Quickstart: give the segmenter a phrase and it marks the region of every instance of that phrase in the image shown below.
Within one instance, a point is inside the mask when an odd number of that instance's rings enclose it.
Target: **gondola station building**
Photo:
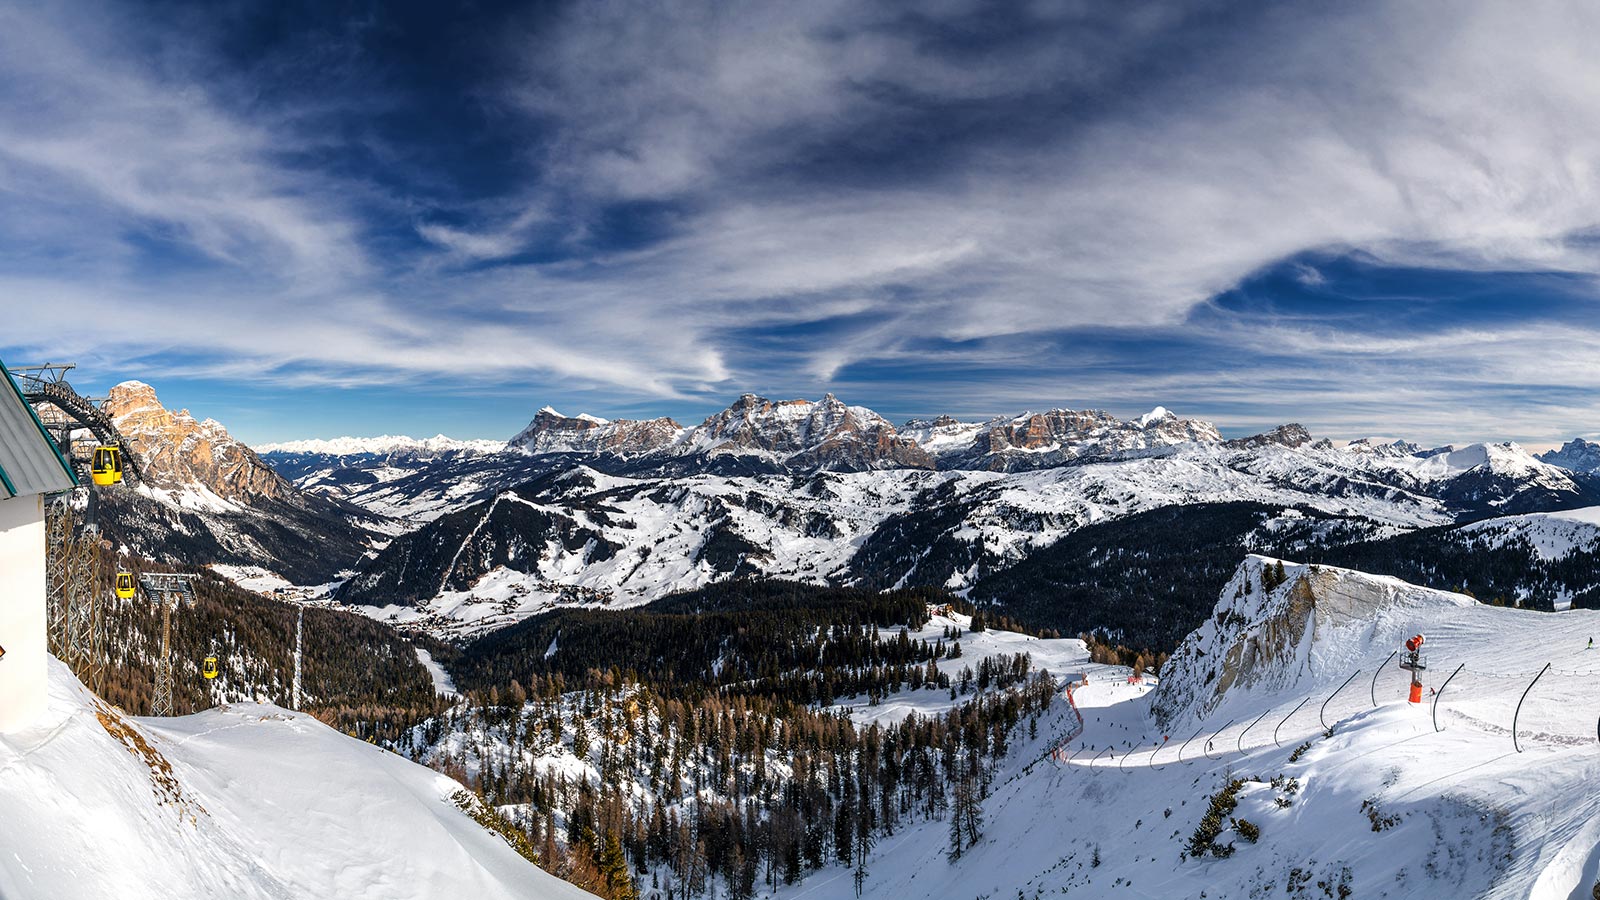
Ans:
[[[47,697],[46,597],[47,593],[45,505],[47,495],[74,489],[78,479],[11,377],[0,362],[0,474],[0,733],[20,730],[35,721],[44,710]]]

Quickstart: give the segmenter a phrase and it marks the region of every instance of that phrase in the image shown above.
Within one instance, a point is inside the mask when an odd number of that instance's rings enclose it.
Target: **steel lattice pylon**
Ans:
[[[65,663],[86,686],[97,692],[101,689],[105,665],[103,614],[104,581],[101,576],[101,556],[98,545],[101,541],[97,532],[79,527],[71,499],[72,493],[50,504],[47,511],[47,580],[48,594],[47,617],[49,651]]]
[[[191,583],[192,574],[142,574],[139,580],[142,588],[148,596],[162,608],[162,635],[160,653],[157,663],[151,712],[151,716],[170,716],[174,714],[172,697],[175,678],[171,658],[171,616],[176,607],[186,602],[192,604],[195,599]]]

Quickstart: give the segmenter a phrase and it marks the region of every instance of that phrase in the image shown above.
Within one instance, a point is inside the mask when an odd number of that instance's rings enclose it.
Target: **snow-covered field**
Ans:
[[[945,823],[919,823],[880,843],[871,862],[863,896],[874,898],[1033,898],[1060,895],[1151,898],[1250,897],[1424,897],[1587,898],[1600,873],[1600,750],[1594,738],[1600,703],[1600,650],[1587,651],[1589,636],[1600,631],[1600,611],[1544,613],[1481,606],[1465,598],[1358,573],[1287,566],[1288,583],[1270,592],[1225,593],[1217,619],[1190,639],[1156,692],[1114,677],[1096,678],[1073,692],[1087,724],[1062,763],[1048,753],[1070,721],[1064,706],[1007,760],[984,807],[984,837],[957,862],[948,861]],[[1439,704],[1437,732],[1429,705],[1405,702],[1409,676],[1387,657],[1414,631],[1427,636],[1425,685],[1435,690],[1460,666]],[[1223,816],[1216,844],[1232,847],[1232,856],[1184,856],[1212,794],[1238,778],[1237,808]],[[836,866],[778,894],[785,900],[855,897],[851,873]],[[1280,629],[1299,621],[1305,629],[1270,658],[1230,652],[1269,635],[1294,638]],[[1519,717],[1517,751],[1510,730],[1518,698],[1548,662]],[[1206,675],[1225,658],[1235,664],[1229,688]],[[1260,577],[1263,560],[1245,565],[1230,592]],[[1235,817],[1257,825],[1260,840],[1251,843],[1229,824]],[[1296,584],[1303,573],[1319,579],[1311,605]],[[1152,710],[1158,702],[1167,718],[1164,732]]]
[[[1600,542],[1600,507],[1587,507],[1579,509],[1501,517],[1478,522],[1462,527],[1463,534],[1484,535],[1496,545],[1519,539],[1527,541],[1541,559],[1550,560],[1563,558],[1575,550],[1593,551]]]
[[[1125,667],[1096,664],[1090,661],[1088,650],[1083,641],[1075,638],[1041,639],[1014,632],[990,629],[980,632],[969,632],[971,617],[955,612],[932,614],[928,623],[920,629],[907,629],[911,641],[924,640],[931,644],[942,638],[947,627],[959,628],[962,654],[959,658],[941,658],[935,663],[939,671],[957,682],[962,669],[970,667],[976,669],[982,659],[994,657],[1010,657],[1020,653],[1029,653],[1034,670],[1046,670],[1059,679],[1086,676],[1092,681],[1125,680],[1130,671]],[[847,710],[858,725],[897,723],[913,712],[923,716],[940,713],[972,698],[967,694],[952,700],[946,691],[922,689],[888,694],[876,704],[870,704],[866,697],[845,698],[835,706]],[[889,629],[886,634],[898,633],[898,629]],[[1151,676],[1147,683],[1155,684]]]
[[[449,799],[460,785],[383,749],[349,738],[311,718],[266,705],[239,704],[173,720],[127,719],[93,698],[62,664],[51,662],[49,712],[36,727],[0,737],[0,898],[18,900],[274,898],[383,898],[389,900],[456,898],[579,898],[592,896],[539,870],[459,810]]]

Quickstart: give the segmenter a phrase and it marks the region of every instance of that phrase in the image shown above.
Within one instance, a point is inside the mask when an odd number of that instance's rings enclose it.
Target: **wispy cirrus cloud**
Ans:
[[[1353,318],[1336,294],[1359,289],[1360,273],[1329,274],[1318,258],[1360,258],[1373,267],[1470,273],[1487,286],[1525,272],[1596,273],[1600,196],[1600,59],[1588,50],[1600,13],[1582,3],[1122,4],[684,3],[571,4],[540,12],[476,8],[449,25],[385,10],[299,22],[247,4],[207,18],[105,3],[0,8],[0,287],[22,311],[7,347],[72,353],[181,377],[442,390],[468,383],[538,385],[630,408],[652,402],[688,418],[743,388],[793,394],[837,387],[899,412],[1000,412],[1052,402],[1136,410],[1161,401],[1245,426],[1296,417],[1340,432],[1401,431],[1425,440],[1501,436],[1550,440],[1594,413],[1590,283],[1562,285],[1566,304],[1472,303],[1436,290],[1360,301],[1389,311],[1385,330]],[[1281,265],[1297,273],[1261,289],[1285,300],[1222,309],[1216,298]],[[1327,302],[1293,307],[1295,291],[1319,291]]]

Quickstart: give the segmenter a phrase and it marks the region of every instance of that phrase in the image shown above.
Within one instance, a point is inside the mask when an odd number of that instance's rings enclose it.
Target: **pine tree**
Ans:
[[[629,872],[626,859],[616,832],[607,830],[599,863],[599,870],[605,882],[607,900],[638,900],[639,895]]]

